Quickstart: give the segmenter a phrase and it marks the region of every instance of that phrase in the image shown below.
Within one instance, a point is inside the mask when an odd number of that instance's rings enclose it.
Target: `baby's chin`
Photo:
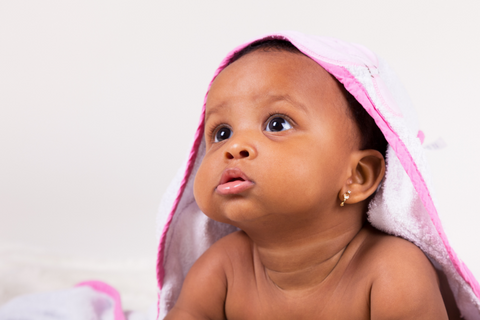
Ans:
[[[203,206],[199,204],[200,209],[205,215],[214,220],[220,222],[229,224],[242,229],[246,225],[254,224],[261,220],[266,214],[257,210],[253,210],[246,208],[244,208],[240,205],[227,205],[226,207],[222,208],[218,206],[208,207]]]

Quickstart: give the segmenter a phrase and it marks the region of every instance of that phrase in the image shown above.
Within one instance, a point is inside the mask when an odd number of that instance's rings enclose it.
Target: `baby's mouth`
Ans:
[[[238,194],[252,187],[255,184],[238,168],[227,168],[223,173],[220,182],[216,188],[216,192],[222,195]]]

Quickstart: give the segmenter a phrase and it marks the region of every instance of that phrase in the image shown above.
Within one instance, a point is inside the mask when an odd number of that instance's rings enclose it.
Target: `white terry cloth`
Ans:
[[[156,306],[152,305],[148,310],[123,312],[119,293],[112,287],[100,281],[87,281],[73,288],[62,290],[22,295],[15,298],[0,307],[0,320],[86,320],[152,320],[156,319]]]
[[[446,283],[450,288],[462,316],[468,320],[480,319],[480,286],[466,266],[457,256],[449,244],[439,219],[432,190],[432,184],[428,166],[421,142],[423,135],[419,128],[412,103],[396,76],[381,59],[364,47],[331,38],[304,35],[297,32],[288,31],[267,35],[250,41],[234,49],[221,63],[213,78],[225,67],[235,52],[259,39],[272,38],[288,40],[306,55],[310,57],[341,82],[373,118],[389,143],[386,160],[386,175],[368,210],[368,218],[373,226],[387,233],[405,238],[419,247],[429,258],[435,267],[446,276]],[[218,239],[235,230],[232,226],[213,221],[201,212],[193,196],[193,180],[204,155],[203,125],[205,108],[204,103],[200,121],[189,156],[163,197],[157,218],[158,244],[157,272],[159,296],[158,307],[158,318],[163,319],[176,302],[185,276],[196,259]]]
[[[81,320],[85,319],[96,320],[125,320],[119,293],[116,289],[101,281],[87,281],[79,284],[75,287],[70,289],[43,293],[38,293],[19,296],[11,300],[0,308],[0,320],[48,320],[60,319],[65,320]],[[136,316],[133,320],[142,318]],[[146,320],[149,318],[145,317],[141,320]]]
[[[62,320],[66,319],[71,320],[83,320],[87,319],[94,320],[115,320],[114,313],[114,302],[112,298],[106,294],[96,291],[87,285],[66,290],[26,295],[13,299],[0,309],[0,320],[13,320],[17,319],[28,320]]]

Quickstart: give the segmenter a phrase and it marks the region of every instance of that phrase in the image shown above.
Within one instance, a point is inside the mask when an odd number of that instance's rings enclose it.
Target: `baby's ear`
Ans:
[[[375,192],[383,178],[385,173],[385,162],[383,156],[379,151],[371,149],[356,151],[352,156],[351,165],[349,169],[350,176],[346,181],[342,189],[339,193],[340,202],[344,200],[344,194],[350,192],[348,199],[344,204],[351,204],[358,203],[366,199]]]

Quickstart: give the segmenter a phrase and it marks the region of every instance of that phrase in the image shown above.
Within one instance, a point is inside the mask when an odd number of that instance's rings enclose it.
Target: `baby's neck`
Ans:
[[[335,268],[342,257],[347,247],[358,234],[362,227],[363,222],[360,220],[355,223],[339,225],[333,228],[320,229],[313,232],[305,231],[296,235],[272,237],[270,242],[264,235],[257,241],[255,235],[249,235],[254,244],[254,257],[256,261],[262,265],[268,277],[274,285],[284,290],[292,291],[305,290],[313,288],[322,283]]]

